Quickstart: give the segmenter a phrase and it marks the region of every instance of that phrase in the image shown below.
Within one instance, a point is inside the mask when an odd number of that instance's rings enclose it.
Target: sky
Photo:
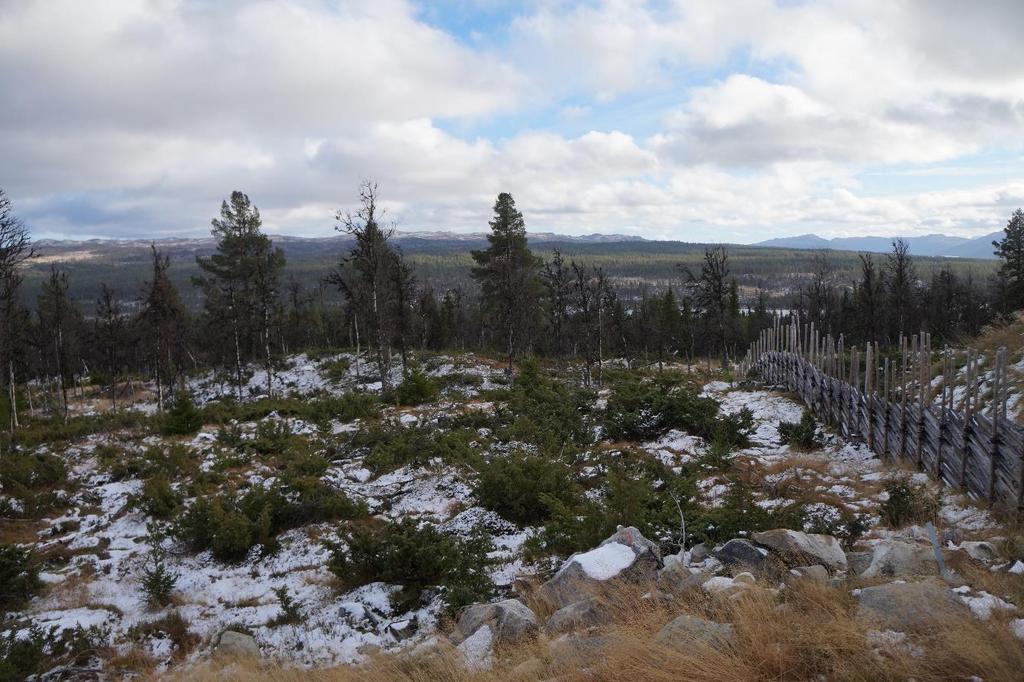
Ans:
[[[245,191],[260,209],[268,233],[319,237],[333,233],[336,212],[354,209],[361,181],[375,181],[389,218],[403,231],[485,232],[496,194],[511,191],[531,231],[571,234],[610,233],[689,241],[747,242],[812,232],[825,236],[954,234],[973,237],[999,230],[1024,199],[1024,4],[1019,0],[854,0],[848,2],[636,0],[435,0],[95,0],[0,0],[0,182],[36,238],[151,238],[204,235],[231,190]]]

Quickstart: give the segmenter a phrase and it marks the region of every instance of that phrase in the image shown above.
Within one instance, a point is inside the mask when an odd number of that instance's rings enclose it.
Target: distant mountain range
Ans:
[[[916,237],[903,237],[912,255],[966,258],[996,259],[992,242],[1002,238],[1004,232],[1000,231],[977,238],[967,238],[937,234],[933,234]],[[779,238],[758,242],[755,246],[797,249],[820,249],[884,253],[891,251],[893,242],[897,237],[878,237],[874,236],[854,237],[845,237],[826,239],[814,234],[807,234],[798,236]]]

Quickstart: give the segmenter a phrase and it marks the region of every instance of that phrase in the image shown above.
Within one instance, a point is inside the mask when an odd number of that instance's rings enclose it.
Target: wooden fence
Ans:
[[[935,479],[1002,510],[1024,516],[1024,429],[1006,417],[1007,383],[1006,348],[997,350],[993,369],[982,372],[982,359],[976,351],[932,350],[929,333],[901,339],[898,347],[883,353],[876,344],[847,348],[843,339],[819,334],[812,325],[778,322],[764,332],[750,347],[741,369],[757,371],[763,379],[797,394],[817,417],[850,439],[863,442],[884,460],[914,464]]]

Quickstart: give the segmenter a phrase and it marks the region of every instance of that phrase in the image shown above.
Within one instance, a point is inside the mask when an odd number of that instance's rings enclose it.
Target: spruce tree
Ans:
[[[146,349],[157,385],[157,402],[159,411],[163,410],[171,387],[180,370],[185,350],[187,315],[177,290],[168,276],[170,260],[156,249],[155,245],[151,245],[152,267],[152,279],[146,284],[140,320],[146,342]]]
[[[488,236],[489,248],[470,252],[476,264],[471,273],[480,286],[485,315],[490,326],[499,334],[507,355],[510,370],[515,357],[529,340],[537,310],[540,283],[538,274],[542,261],[528,249],[524,217],[517,209],[512,195],[504,192],[499,194],[494,206],[494,216],[490,222],[491,232]]]
[[[1024,308],[1024,210],[1018,208],[1012,215],[1005,228],[1003,240],[993,241],[995,253],[1002,261],[1000,268],[1000,274],[1006,284],[1006,302],[1011,309],[1017,309]]]

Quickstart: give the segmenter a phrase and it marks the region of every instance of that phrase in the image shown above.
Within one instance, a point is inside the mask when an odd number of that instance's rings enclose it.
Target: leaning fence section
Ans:
[[[929,333],[901,338],[898,347],[883,350],[876,344],[848,347],[844,338],[821,334],[813,324],[777,321],[751,345],[742,366],[743,372],[754,370],[765,380],[797,394],[817,417],[850,439],[861,441],[886,461],[913,464],[937,480],[1000,509],[1024,516],[1024,429],[1006,417],[1007,390],[1006,348],[996,351],[994,368],[982,372],[983,358],[975,351],[932,350]]]

